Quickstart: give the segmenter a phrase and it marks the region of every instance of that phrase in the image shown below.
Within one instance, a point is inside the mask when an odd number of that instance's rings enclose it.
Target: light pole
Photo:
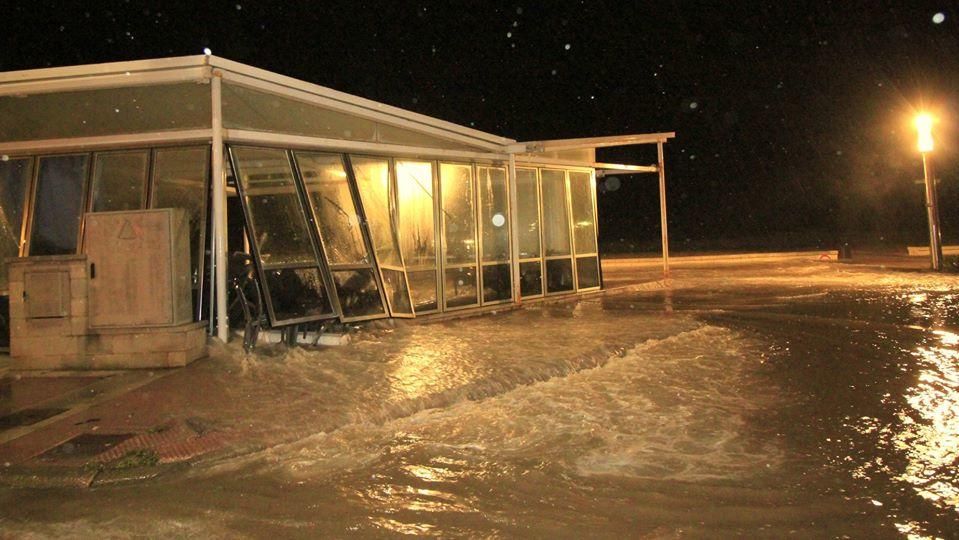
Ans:
[[[941,235],[939,221],[937,188],[930,154],[933,149],[932,127],[934,120],[932,116],[924,113],[915,117],[915,124],[918,135],[918,149],[922,156],[924,173],[925,193],[930,241],[930,259],[932,270],[941,271],[942,263]]]

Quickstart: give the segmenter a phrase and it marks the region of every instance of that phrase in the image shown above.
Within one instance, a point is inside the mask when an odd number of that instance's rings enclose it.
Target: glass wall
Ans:
[[[368,158],[351,156],[350,160],[361,204],[362,213],[365,217],[388,303],[392,316],[413,316],[413,309],[404,263],[401,253],[397,234],[392,184],[390,177],[390,162],[384,158]]]
[[[543,295],[541,248],[540,205],[537,169],[525,168],[516,168],[517,202],[517,221],[515,225],[518,229],[520,288],[520,294],[524,297],[534,297]]]
[[[442,196],[443,264],[444,286],[444,304],[446,308],[464,307],[478,304],[477,242],[476,237],[474,187],[472,166],[467,164],[441,163],[440,168],[440,187]]]
[[[294,156],[309,202],[335,286],[343,320],[357,320],[387,315],[370,252],[343,163],[343,158],[338,154],[307,152],[295,152]]]
[[[151,208],[182,208],[188,211],[190,222],[190,236],[192,283],[195,290],[199,290],[203,281],[204,257],[206,238],[206,222],[208,194],[209,164],[210,146],[156,149],[153,153],[153,162]]]
[[[572,213],[573,234],[577,281],[577,289],[582,290],[600,287],[600,280],[595,213],[593,181],[591,173],[579,171],[569,171],[570,198]]]
[[[484,303],[490,303],[508,300],[512,297],[510,262],[510,249],[509,200],[506,169],[501,167],[477,166],[478,197],[480,209],[479,214],[479,224],[482,249],[481,260],[481,279],[482,299]]]
[[[542,214],[544,225],[543,229],[546,273],[546,294],[572,291],[575,287],[571,248],[569,214],[567,202],[566,170],[541,169]]]
[[[397,196],[397,229],[408,278],[415,312],[421,313],[439,310],[437,284],[437,249],[434,213],[435,209],[433,177],[433,166],[431,162],[408,161],[397,160],[395,164]]]
[[[41,157],[39,160],[39,168],[33,203],[33,213],[28,248],[29,256],[76,254],[83,209],[84,193],[89,161],[89,154]]]
[[[94,159],[94,169],[91,185],[91,212],[99,212],[137,210],[145,207],[147,190],[147,176],[149,164],[149,152],[145,150],[96,153]]]
[[[33,171],[33,158],[28,158],[0,160],[0,290],[7,290],[7,273],[5,267],[6,258],[19,256],[20,250],[25,200],[31,180]]]
[[[230,153],[253,247],[263,278],[267,304],[273,324],[288,324],[335,317],[335,313],[328,293],[328,284],[324,281],[310,234],[307,213],[300,200],[289,156],[285,150],[247,147],[230,147]]]

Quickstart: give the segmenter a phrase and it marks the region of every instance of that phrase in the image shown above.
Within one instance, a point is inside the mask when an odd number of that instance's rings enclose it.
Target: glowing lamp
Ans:
[[[922,153],[932,152],[933,148],[932,127],[934,121],[933,117],[924,113],[919,115],[915,119],[915,124],[918,135],[918,150]]]

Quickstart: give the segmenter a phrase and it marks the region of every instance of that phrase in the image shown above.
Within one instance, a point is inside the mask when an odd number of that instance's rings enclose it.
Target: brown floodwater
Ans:
[[[482,537],[871,537],[954,538],[959,530],[959,298],[950,281],[861,273],[838,276],[786,269],[769,279],[729,281],[717,273],[668,291],[628,293],[585,301],[574,309],[548,307],[455,323],[436,332],[484,332],[496,335],[498,325],[528,325],[531,339],[497,348],[498,358],[460,358],[441,341],[407,341],[408,354],[376,381],[379,391],[356,393],[351,408],[371,412],[331,431],[310,433],[275,448],[138,484],[84,490],[0,490],[0,531],[15,536],[323,537],[420,535]],[[615,335],[656,336],[637,339],[624,354],[558,371],[549,365],[504,369],[548,348],[549,317],[575,321],[562,327],[580,341]],[[449,395],[417,409],[374,413],[401,396],[416,396],[433,385],[467,378],[491,381],[482,396]],[[293,378],[324,351],[299,350],[285,366]]]

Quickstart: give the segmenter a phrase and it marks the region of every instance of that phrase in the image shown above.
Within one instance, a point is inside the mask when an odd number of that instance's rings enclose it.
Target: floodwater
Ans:
[[[140,484],[82,490],[10,490],[0,492],[0,530],[12,536],[339,537],[386,537],[406,534],[478,537],[869,537],[950,538],[959,532],[959,280],[922,274],[841,270],[826,266],[769,269],[733,276],[723,271],[688,272],[673,289],[612,295],[569,305],[551,306],[376,335],[353,346],[357,354],[403,341],[406,361],[387,361],[388,370],[354,369],[345,380],[363,391],[315,398],[333,403],[347,399],[352,414],[334,429],[290,430],[298,434],[284,444]],[[257,370],[309,381],[327,350],[299,350],[234,361],[244,377]],[[560,366],[545,361],[550,348],[587,344],[592,340],[614,342],[603,358]],[[456,335],[488,333],[494,354],[458,357]],[[262,378],[268,389],[278,394],[282,380]],[[443,390],[473,380],[466,393]]]

